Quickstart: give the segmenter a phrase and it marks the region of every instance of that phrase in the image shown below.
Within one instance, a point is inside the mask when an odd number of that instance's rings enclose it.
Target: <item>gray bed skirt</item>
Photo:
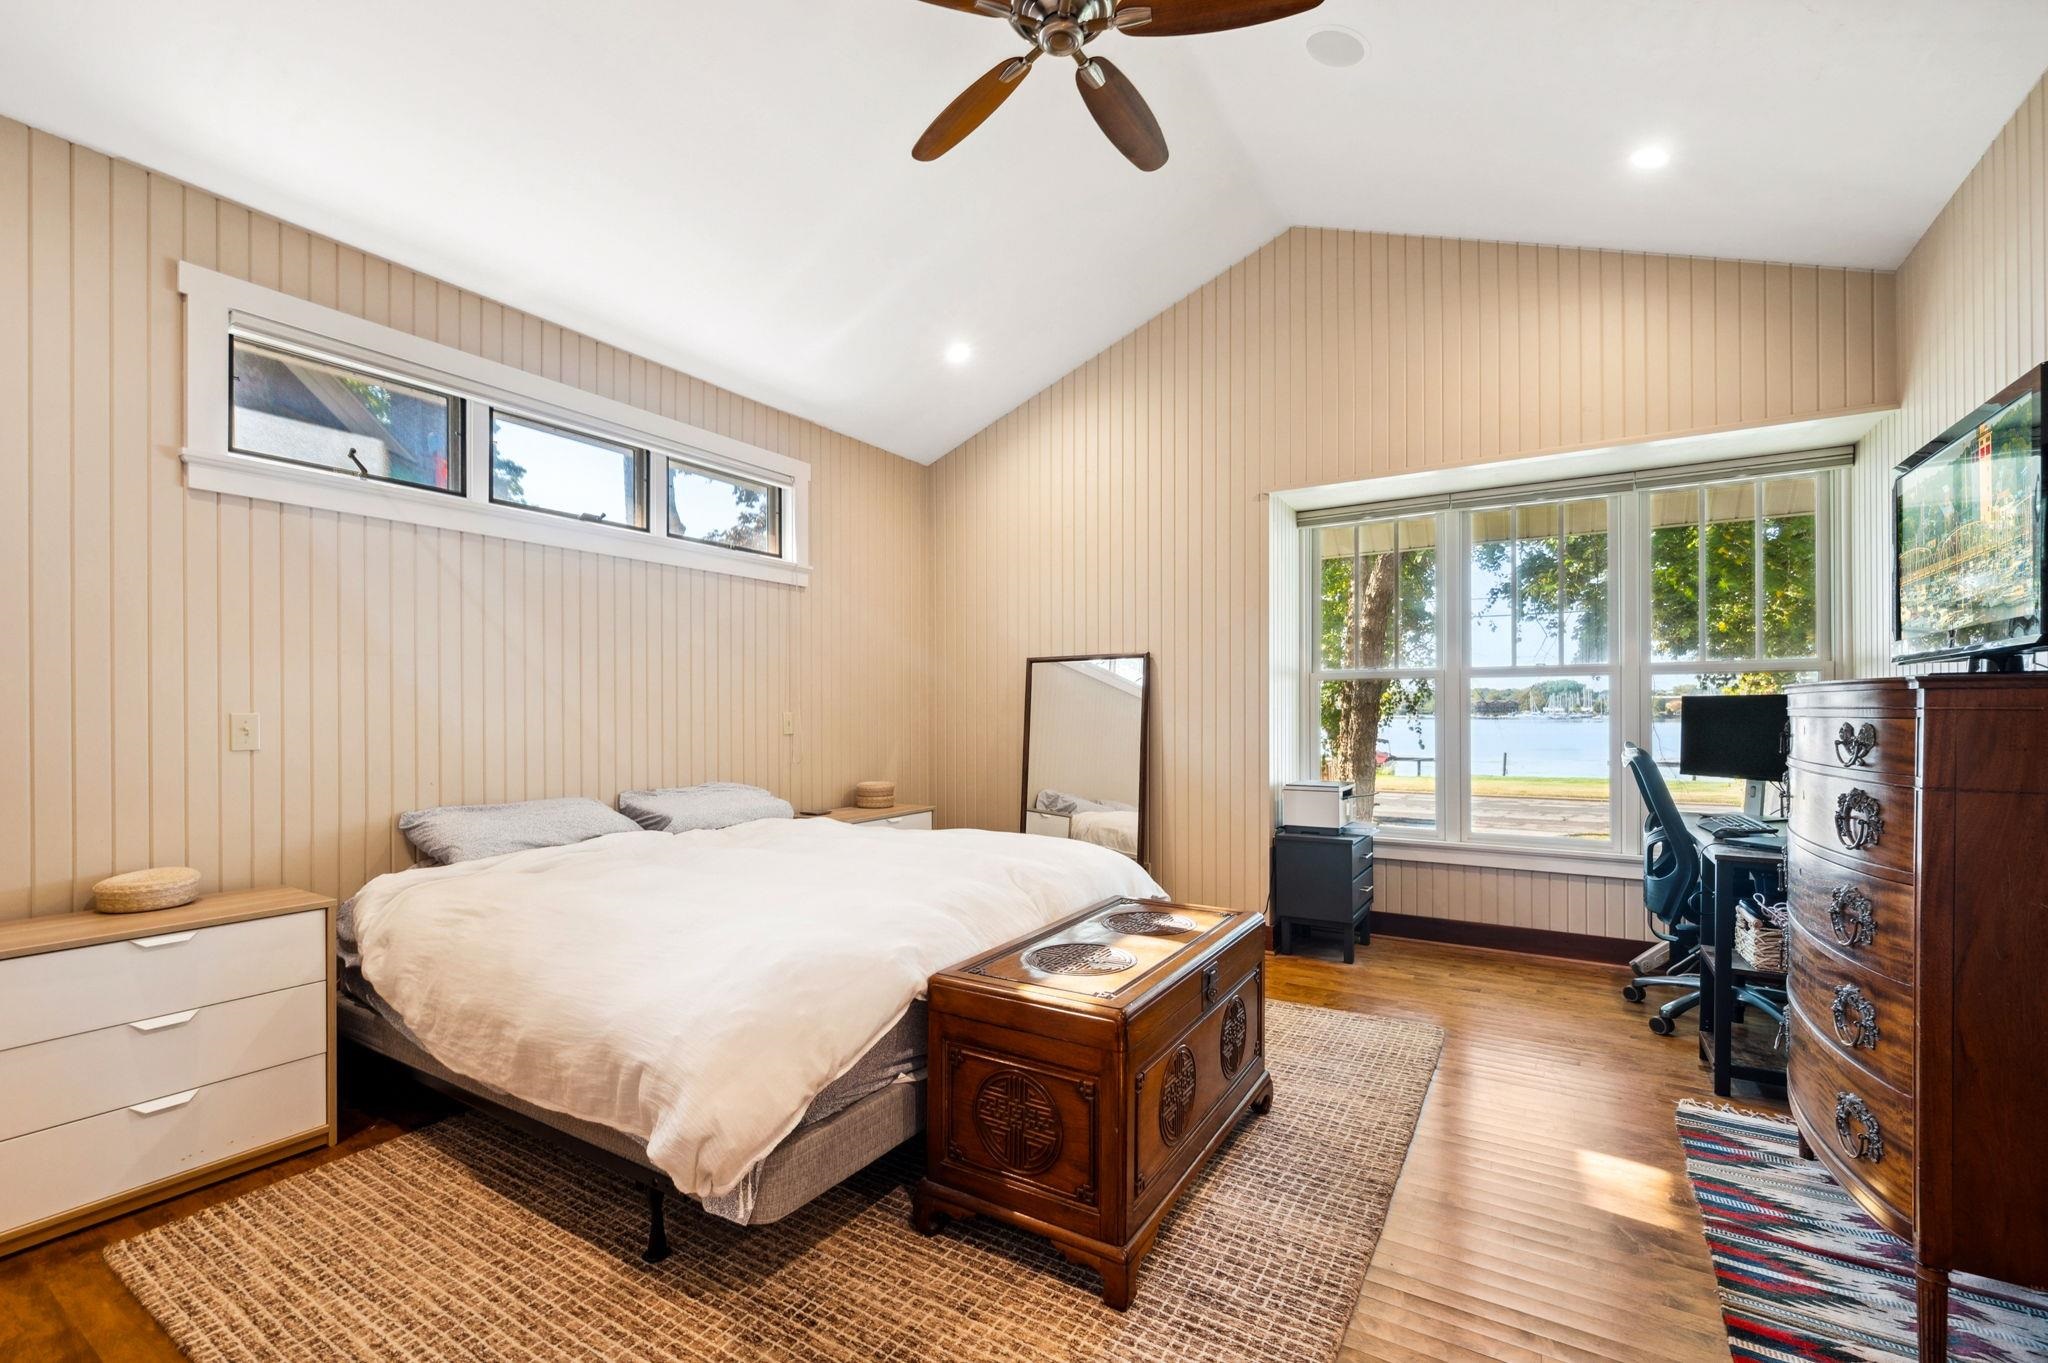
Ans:
[[[758,1165],[744,1185],[705,1210],[742,1224],[759,1225],[780,1220],[923,1130],[925,1081],[920,1077],[889,1083],[834,1112],[799,1126]],[[429,1077],[440,1085],[516,1114],[659,1175],[642,1142],[610,1128],[536,1106],[446,1069],[396,1024],[345,993],[338,998],[338,1031],[343,1038]]]

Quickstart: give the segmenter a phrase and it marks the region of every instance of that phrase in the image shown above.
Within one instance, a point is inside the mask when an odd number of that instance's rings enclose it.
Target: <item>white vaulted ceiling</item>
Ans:
[[[1100,138],[1062,68],[1048,61],[981,131],[931,166],[911,161],[910,144],[954,93],[1020,45],[1004,24],[908,0],[437,0],[295,3],[0,0],[0,113],[142,163],[913,458],[928,462],[1285,228],[1298,224],[1887,268],[1896,266],[2048,63],[2048,3],[2023,0],[1328,0],[1318,12],[1259,29],[1193,39],[1101,40],[1152,102],[1174,151],[1164,172],[1140,175]],[[1307,35],[1330,23],[1356,30],[1371,50],[1360,66],[1332,70],[1308,58]],[[1649,141],[1671,148],[1671,166],[1648,176],[1628,168],[1628,153]],[[975,358],[952,368],[942,354],[963,339]]]

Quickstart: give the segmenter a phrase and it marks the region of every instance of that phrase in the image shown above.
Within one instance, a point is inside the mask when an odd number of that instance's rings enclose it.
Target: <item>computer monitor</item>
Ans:
[[[1781,695],[1689,695],[1682,697],[1679,771],[1686,776],[1730,778],[1752,781],[1783,781],[1787,774],[1788,697]]]

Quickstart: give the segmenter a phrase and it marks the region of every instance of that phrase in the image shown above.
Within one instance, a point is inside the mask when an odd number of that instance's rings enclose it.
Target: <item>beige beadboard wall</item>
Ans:
[[[858,778],[897,779],[907,800],[929,796],[932,608],[924,550],[929,474],[920,466],[136,167],[0,118],[0,773],[0,919],[77,909],[103,875],[153,864],[193,864],[209,889],[284,881],[338,896],[409,859],[392,818],[410,806],[580,794],[610,801],[621,788],[718,778],[759,782],[804,805],[840,802]],[[187,491],[181,479],[181,258],[810,461],[814,478],[814,582],[804,589]],[[262,751],[228,753],[225,716],[248,709],[262,715]],[[797,737],[781,736],[782,712],[795,712]]]
[[[1899,670],[1890,663],[1893,554],[1890,532],[1892,472],[1898,463],[2033,366],[2048,361],[2048,77],[2043,77],[1908,257],[1896,276],[1902,409],[1879,424],[1859,447],[1852,496],[1856,526],[1852,588],[1854,665],[1858,675],[1884,675]]]
[[[946,823],[1014,828],[1025,656],[1151,649],[1156,661],[1152,830],[1155,870],[1171,892],[1190,899],[1248,907],[1264,904],[1268,826],[1268,492],[1565,449],[1884,408],[1895,402],[1893,280],[1885,273],[1294,228],[953,451],[934,467],[932,561],[938,629],[936,796]],[[1570,875],[1414,866],[1388,870],[1383,910],[1608,936],[1640,936],[1641,912],[1626,883]]]

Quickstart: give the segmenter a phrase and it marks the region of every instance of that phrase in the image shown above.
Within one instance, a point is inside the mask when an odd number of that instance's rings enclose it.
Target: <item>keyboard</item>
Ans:
[[[1717,838],[1749,837],[1777,832],[1773,826],[1743,814],[1722,814],[1703,817],[1699,822],[1699,827]]]

